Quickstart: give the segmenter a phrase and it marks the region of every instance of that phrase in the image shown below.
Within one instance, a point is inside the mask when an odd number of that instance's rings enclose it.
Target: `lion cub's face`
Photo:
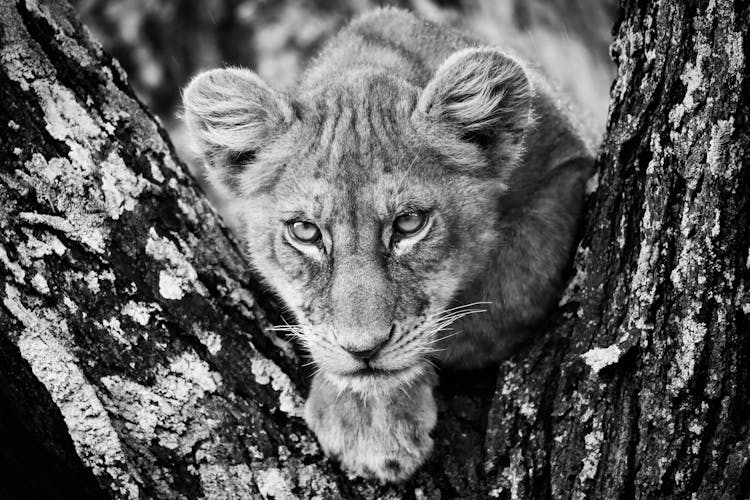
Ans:
[[[509,168],[518,154],[512,129],[481,137],[482,129],[465,130],[470,111],[441,93],[446,82],[431,83],[424,91],[392,77],[366,72],[350,74],[324,88],[315,88],[292,103],[268,88],[251,73],[240,70],[226,70],[200,75],[186,92],[187,121],[210,165],[222,165],[211,172],[215,179],[230,190],[237,199],[252,262],[296,315],[298,323],[288,328],[300,338],[323,373],[340,385],[361,390],[374,390],[407,382],[424,371],[430,354],[441,347],[435,334],[472,308],[448,309],[459,288],[483,266],[492,245],[496,244],[496,195],[502,187],[503,172],[489,162],[493,156]]]

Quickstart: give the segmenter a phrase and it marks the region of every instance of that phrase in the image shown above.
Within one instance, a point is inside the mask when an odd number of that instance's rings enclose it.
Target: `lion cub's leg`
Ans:
[[[377,478],[383,481],[398,481],[408,478],[425,461],[433,446],[433,441],[429,434],[436,424],[437,409],[433,394],[436,378],[432,373],[407,386],[383,393],[365,395],[347,389],[341,390],[320,374],[315,377],[305,410],[305,420],[316,435],[326,454],[340,460],[344,468],[360,476]]]

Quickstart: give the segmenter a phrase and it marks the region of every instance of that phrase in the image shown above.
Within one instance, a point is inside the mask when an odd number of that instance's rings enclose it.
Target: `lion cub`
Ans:
[[[501,359],[530,334],[556,304],[575,242],[585,182],[593,162],[590,151],[543,79],[510,55],[450,29],[417,18],[402,10],[382,9],[355,20],[327,45],[305,74],[291,97],[274,90],[250,70],[234,68],[209,71],[196,76],[184,92],[185,117],[193,140],[205,160],[210,179],[238,201],[251,262],[295,314],[298,324],[290,326],[319,368],[306,407],[306,419],[326,452],[356,474],[394,481],[409,477],[430,453],[437,410],[432,391],[436,379],[431,362],[468,369]]]

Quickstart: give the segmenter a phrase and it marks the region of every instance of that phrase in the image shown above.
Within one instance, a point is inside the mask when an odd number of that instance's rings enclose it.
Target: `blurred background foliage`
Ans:
[[[491,44],[510,46],[536,65],[566,92],[594,139],[601,135],[605,126],[609,88],[616,72],[608,54],[612,29],[617,13],[617,0],[307,0],[72,0],[86,25],[125,69],[136,92],[160,119],[170,134],[178,153],[200,180],[202,165],[189,148],[179,116],[180,91],[194,74],[205,69],[227,66],[244,66],[254,70],[271,85],[281,90],[293,87],[298,76],[325,41],[352,17],[382,5],[393,5],[409,9],[423,17],[475,33]],[[224,201],[204,185],[209,195],[232,227],[235,223]]]

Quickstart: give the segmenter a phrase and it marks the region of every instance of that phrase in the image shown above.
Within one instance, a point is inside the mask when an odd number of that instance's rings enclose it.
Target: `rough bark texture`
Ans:
[[[252,276],[238,248],[176,158],[162,130],[132,94],[118,65],[91,40],[65,3],[26,1],[0,3],[0,448],[0,498],[310,498],[482,498],[488,496],[523,498],[690,496],[740,498],[750,496],[750,448],[747,425],[750,378],[748,161],[748,8],[738,1],[684,2],[668,0],[627,4],[614,47],[619,66],[610,121],[573,282],[550,334],[501,367],[494,399],[494,370],[485,384],[480,374],[444,376],[433,459],[406,485],[387,487],[348,478],[325,460],[299,417],[306,384],[296,354],[287,343],[262,332],[268,316],[276,323],[276,305]]]
[[[515,360],[502,365],[489,422],[486,464],[488,487],[503,498],[691,498],[750,498],[750,438],[747,433],[750,411],[750,263],[749,259],[750,143],[750,78],[748,74],[750,15],[748,2],[723,0],[692,2],[664,0],[628,2],[611,50],[618,64],[618,78],[613,87],[607,137],[601,150],[584,235],[576,260],[576,275],[564,299],[561,314],[549,337]]]

